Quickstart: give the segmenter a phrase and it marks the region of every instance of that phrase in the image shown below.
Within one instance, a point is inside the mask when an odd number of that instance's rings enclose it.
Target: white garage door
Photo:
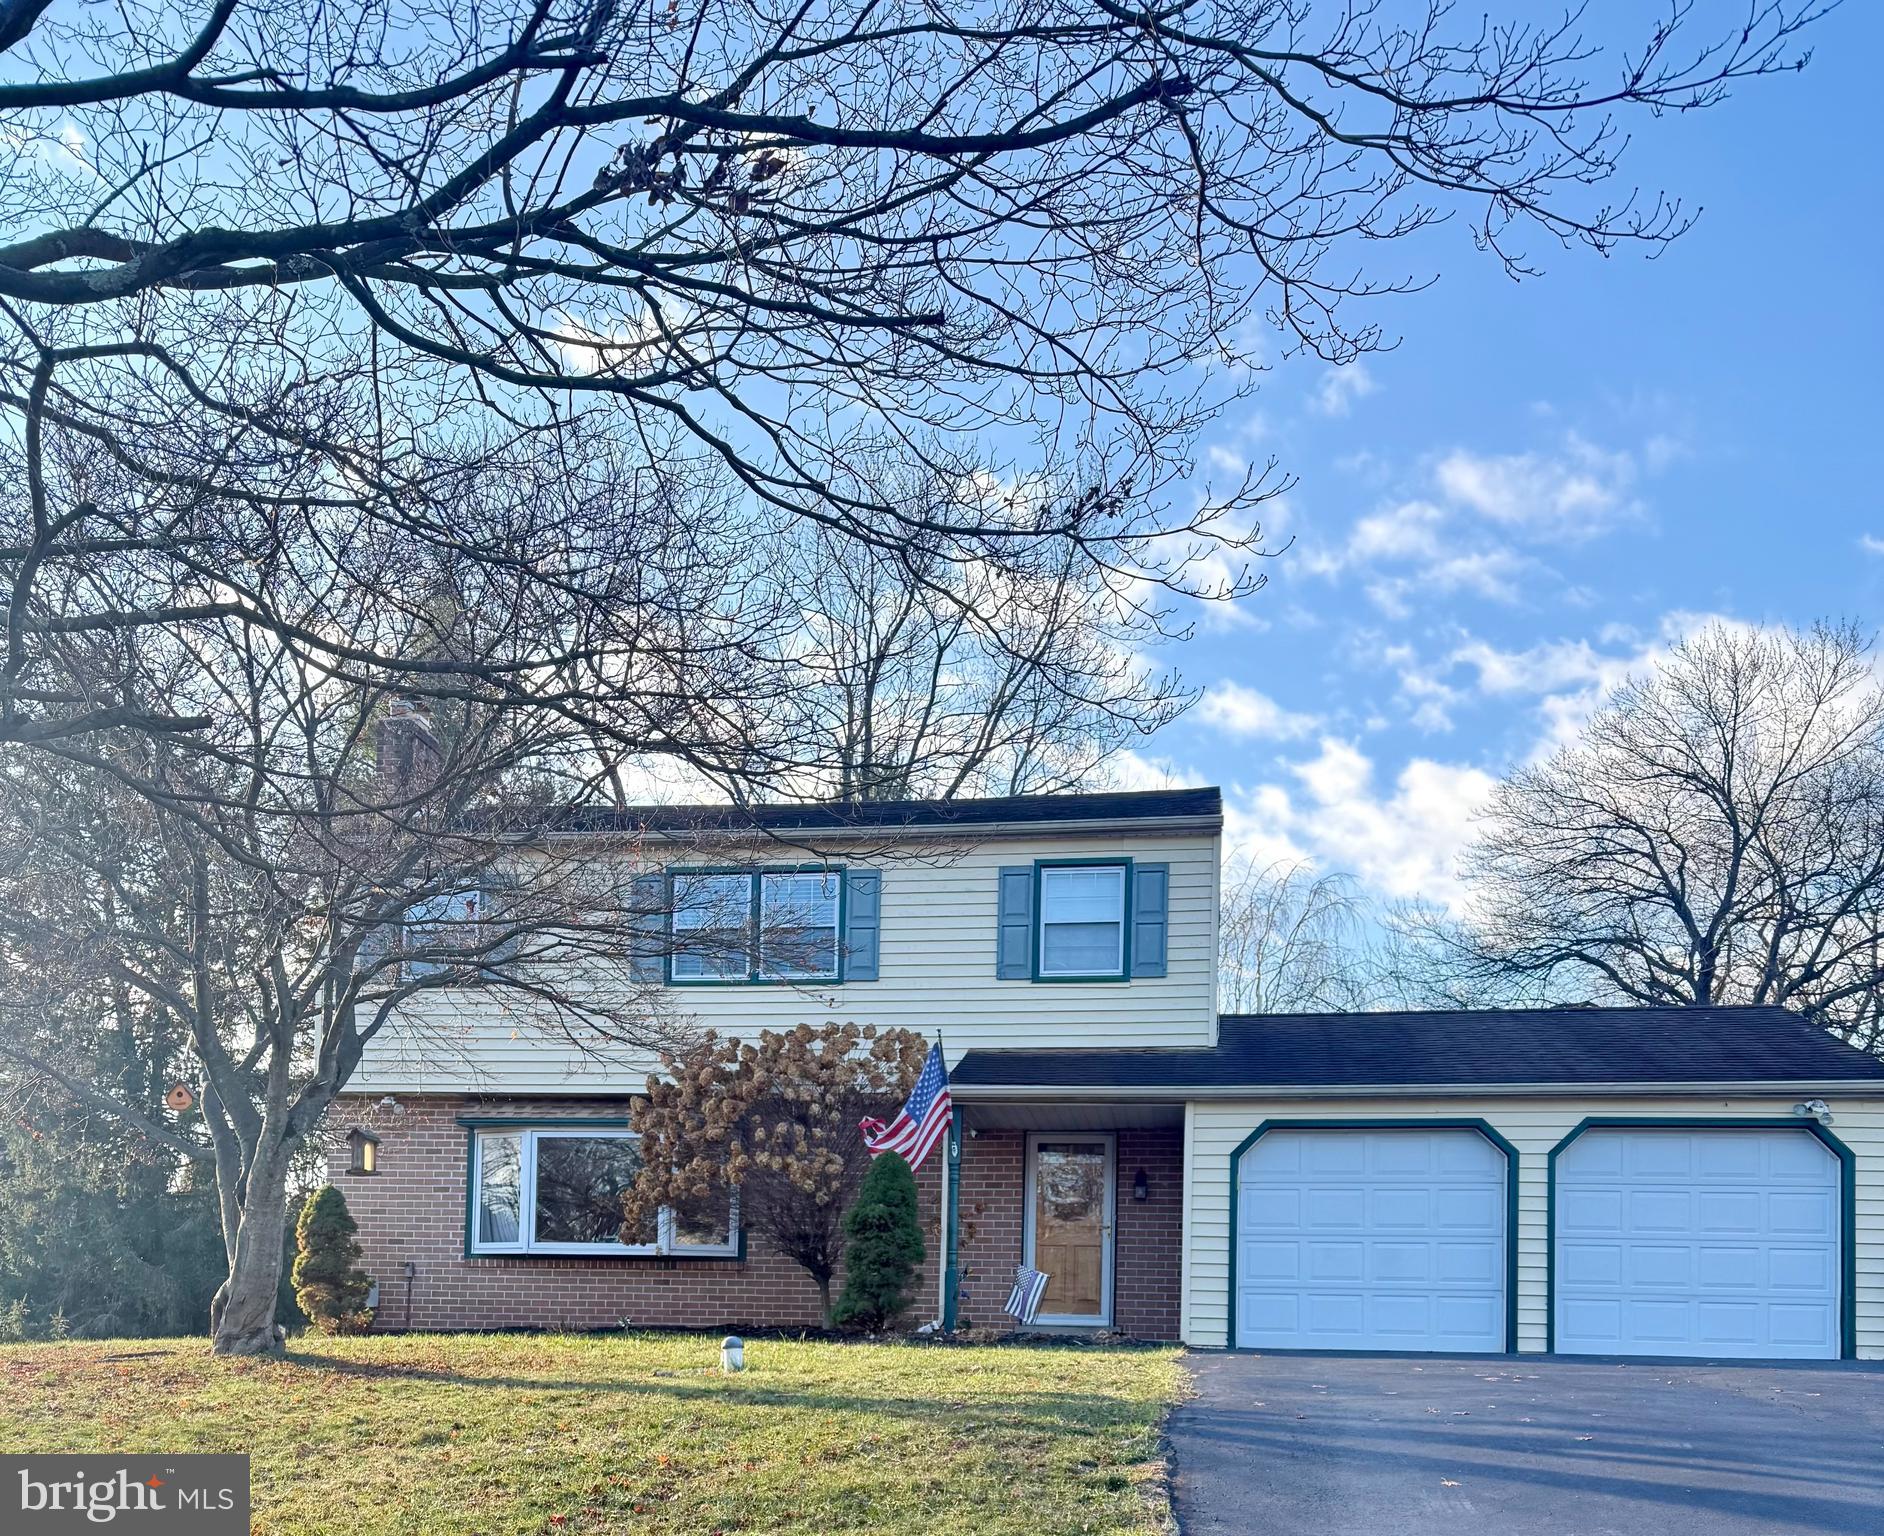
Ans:
[[[1788,1129],[1591,1129],[1567,1146],[1557,1158],[1555,1200],[1555,1348],[1558,1352],[1748,1358],[1835,1358],[1839,1355],[1840,1165],[1832,1151],[1808,1131]]]
[[[1235,1334],[1238,1347],[1502,1352],[1506,1347],[1506,1170],[1504,1153],[1480,1134],[1469,1129],[1269,1130],[1243,1156],[1239,1172]]]

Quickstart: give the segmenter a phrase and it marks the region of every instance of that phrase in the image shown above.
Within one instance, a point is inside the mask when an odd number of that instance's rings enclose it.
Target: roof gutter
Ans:
[[[1138,835],[1195,833],[1220,834],[1224,825],[1222,815],[1197,816],[1093,818],[1074,820],[933,824],[890,823],[851,827],[754,826],[674,828],[609,827],[550,831],[544,836],[553,841],[580,840],[619,835],[636,835],[663,842],[688,842],[714,838],[813,841],[879,841],[912,838],[976,841],[990,838],[1049,837],[1060,835],[1125,834]]]
[[[1046,1098],[1114,1101],[1212,1101],[1514,1096],[1537,1097],[1628,1096],[1660,1095],[1716,1097],[1724,1094],[1827,1093],[1868,1094],[1884,1100],[1884,1080],[1796,1079],[1695,1082],[1519,1083],[1355,1085],[1185,1085],[1159,1086],[951,1084],[952,1099],[959,1103],[1021,1101]]]

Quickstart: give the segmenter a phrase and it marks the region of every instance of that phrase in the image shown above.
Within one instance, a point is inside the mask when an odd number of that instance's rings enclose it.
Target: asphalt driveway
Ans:
[[[1196,1395],[1172,1419],[1176,1508],[1184,1536],[1723,1536],[1884,1536],[1884,1369],[1873,1365],[1744,1366],[1565,1360],[1542,1357],[1345,1357],[1275,1354],[1193,1356]]]

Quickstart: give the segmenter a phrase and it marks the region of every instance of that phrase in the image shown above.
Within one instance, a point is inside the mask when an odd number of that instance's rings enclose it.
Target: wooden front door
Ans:
[[[1025,1262],[1049,1276],[1037,1322],[1107,1326],[1111,1311],[1115,1155],[1112,1135],[1035,1134],[1029,1137]]]

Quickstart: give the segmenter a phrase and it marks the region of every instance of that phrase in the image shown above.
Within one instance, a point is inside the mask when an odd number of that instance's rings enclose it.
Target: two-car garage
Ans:
[[[1001,1099],[1004,1113],[1033,1125],[1131,1124],[1130,1116],[1183,1115],[1182,1177],[1150,1167],[1122,1175],[1134,1201],[1172,1201],[1180,1248],[1122,1249],[1118,1284],[1178,1289],[1180,1338],[1192,1348],[1797,1360],[1884,1360],[1884,1054],[1856,1048],[1803,1016],[1775,1006],[1575,1006],[1544,1008],[1414,1009],[1345,1014],[1223,1014],[1210,1047],[969,1051],[955,1073],[959,1102]]]
[[[1560,1353],[1748,1358],[1836,1358],[1841,1352],[1844,1235],[1843,1168],[1832,1144],[1804,1124],[1626,1124],[1589,1120],[1554,1142],[1543,1155],[1547,1346]],[[1517,1348],[1518,1150],[1486,1121],[1345,1123],[1273,1120],[1238,1153],[1233,1188],[1232,1341],[1241,1348],[1501,1352]]]

